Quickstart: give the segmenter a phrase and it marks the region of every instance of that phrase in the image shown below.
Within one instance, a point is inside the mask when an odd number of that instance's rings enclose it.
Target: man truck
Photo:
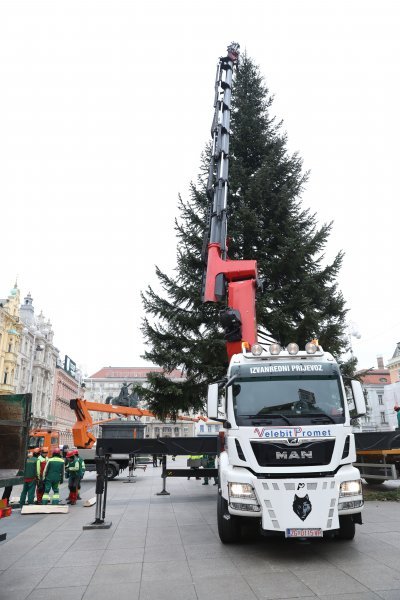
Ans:
[[[227,244],[227,210],[229,191],[229,149],[231,102],[233,74],[239,60],[239,44],[232,43],[217,65],[212,133],[213,140],[207,191],[209,202],[208,225],[203,244],[204,272],[202,286],[202,301],[221,303],[221,324],[224,328],[229,365],[227,376],[223,383],[210,384],[208,396],[208,417],[223,421],[225,444],[219,463],[218,530],[223,543],[235,542],[240,538],[241,525],[245,519],[258,519],[263,532],[278,532],[290,538],[311,538],[331,534],[346,539],[354,538],[356,523],[361,523],[363,500],[360,473],[352,464],[356,459],[354,436],[352,432],[347,394],[338,365],[332,355],[322,349],[317,340],[310,341],[302,351],[294,342],[284,348],[274,340],[267,343],[259,343],[256,319],[257,264],[255,260],[229,260]],[[357,415],[365,414],[365,402],[360,383],[352,380],[348,388]],[[223,392],[222,405],[218,404],[221,388]]]
[[[357,460],[346,391],[337,362],[315,342],[310,342],[302,352],[295,343],[282,350],[278,344],[271,344],[267,350],[256,344],[231,358],[221,406],[218,405],[221,384],[213,384],[209,387],[208,406],[208,417],[223,419],[225,431],[225,446],[219,461],[218,527],[221,540],[226,543],[237,541],[244,518],[259,519],[262,532],[282,532],[287,537],[321,537],[328,534],[334,534],[343,539],[353,539],[355,532],[355,524],[360,523],[363,504],[362,488],[359,471],[351,464]],[[351,387],[357,413],[365,413],[365,403],[360,384],[353,380]]]

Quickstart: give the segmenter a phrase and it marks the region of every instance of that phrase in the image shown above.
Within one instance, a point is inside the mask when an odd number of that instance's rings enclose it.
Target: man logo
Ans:
[[[276,452],[276,459],[279,460],[287,460],[312,459],[313,455],[312,451],[299,451],[293,450],[289,452],[288,451]]]
[[[301,498],[295,494],[293,505],[293,509],[295,513],[303,522],[310,513],[312,509],[312,506],[308,494]]]
[[[292,446],[299,446],[301,442],[302,441],[298,438],[288,438],[287,443]]]

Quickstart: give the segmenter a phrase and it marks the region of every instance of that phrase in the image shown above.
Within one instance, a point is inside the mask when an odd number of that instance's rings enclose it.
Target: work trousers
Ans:
[[[42,501],[45,489],[44,482],[43,480],[39,480],[37,486],[36,494],[37,502],[40,504]]]
[[[26,481],[24,482],[22,492],[20,496],[20,504],[21,506],[25,505],[26,501],[26,496],[28,496],[28,500],[27,504],[33,504],[34,502],[36,486],[36,480],[31,480],[33,481]]]
[[[209,479],[208,477],[204,477],[204,484],[207,485],[208,485]],[[218,481],[218,480],[215,476],[214,478],[214,485],[217,485]]]
[[[59,482],[54,482],[47,479],[45,479],[44,484],[44,492],[42,500],[42,504],[48,504],[50,499],[50,491],[53,490],[53,494],[51,504],[59,504]]]
[[[68,499],[72,505],[76,504],[78,493],[80,486],[80,477],[76,475],[72,475],[74,476],[70,476],[68,481],[69,493]]]

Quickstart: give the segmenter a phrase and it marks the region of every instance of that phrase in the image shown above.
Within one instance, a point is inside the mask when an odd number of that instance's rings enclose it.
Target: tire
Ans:
[[[387,480],[383,479],[371,479],[367,477],[364,477],[365,480],[368,485],[375,485],[382,484]]]
[[[337,537],[343,540],[352,540],[355,535],[355,523],[351,515],[346,515],[346,516],[339,517],[340,530],[339,528],[338,532]]]
[[[108,480],[112,480],[118,475],[119,471],[115,465],[113,464],[109,464],[107,470],[107,478]]]
[[[238,542],[240,539],[241,535],[239,517],[229,514],[227,501],[219,493],[217,503],[217,509],[218,531],[221,542],[227,544]]]

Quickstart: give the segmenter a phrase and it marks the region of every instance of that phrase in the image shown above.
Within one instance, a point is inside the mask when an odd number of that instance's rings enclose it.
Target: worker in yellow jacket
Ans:
[[[202,462],[203,455],[190,455],[188,459],[188,463],[187,463],[191,470],[195,472],[192,474],[196,475],[196,480],[200,480],[200,478],[197,474],[198,470],[201,465],[201,460]],[[187,480],[190,480],[191,476],[188,476]]]

